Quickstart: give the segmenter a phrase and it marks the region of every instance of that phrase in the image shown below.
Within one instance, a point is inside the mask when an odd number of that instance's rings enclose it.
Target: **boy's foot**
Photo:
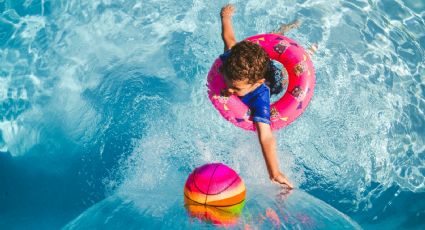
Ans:
[[[235,10],[235,7],[231,4],[227,4],[223,6],[221,10],[220,15],[222,18],[231,17],[233,14]]]
[[[285,35],[283,34],[291,30],[299,27],[302,23],[302,21],[298,19],[295,20],[288,24],[281,24],[279,28],[276,30],[271,33]]]
[[[309,52],[310,56],[313,56],[317,50],[318,49],[318,45],[317,43],[313,43],[308,50],[308,54]]]
[[[294,188],[293,187],[292,183],[290,182],[289,181],[282,173],[279,173],[279,174],[271,178],[270,178],[272,182],[276,183],[283,186],[287,186],[290,189]]]

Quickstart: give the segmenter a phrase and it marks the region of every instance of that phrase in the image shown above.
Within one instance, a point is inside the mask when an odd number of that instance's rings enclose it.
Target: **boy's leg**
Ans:
[[[271,33],[283,35],[293,29],[295,29],[299,27],[302,23],[302,21],[298,19],[295,19],[295,20],[287,24],[281,24],[279,28],[269,33]],[[308,52],[312,57],[314,55],[318,48],[318,44],[316,43],[314,43],[309,47]]]
[[[299,27],[302,23],[302,21],[298,19],[297,19],[287,24],[281,24],[278,29],[275,30],[270,33],[285,35],[283,34],[291,30]]]

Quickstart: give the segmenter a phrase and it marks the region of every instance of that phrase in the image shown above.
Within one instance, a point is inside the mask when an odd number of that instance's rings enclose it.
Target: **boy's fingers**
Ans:
[[[228,10],[233,11],[234,11],[235,7],[231,4],[228,4],[224,5],[221,9],[222,13],[224,11],[230,11]]]

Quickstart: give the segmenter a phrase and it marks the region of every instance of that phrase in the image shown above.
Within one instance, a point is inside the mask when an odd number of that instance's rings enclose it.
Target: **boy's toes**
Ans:
[[[318,48],[318,44],[317,43],[313,43],[308,50],[310,55],[316,54],[314,53],[316,52]]]
[[[296,28],[297,28],[302,24],[302,20],[300,19],[295,19],[293,22],[289,23],[290,27],[291,25],[293,29]]]

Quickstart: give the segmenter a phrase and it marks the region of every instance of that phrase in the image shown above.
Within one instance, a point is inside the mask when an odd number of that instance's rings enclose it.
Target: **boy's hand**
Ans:
[[[286,185],[289,189],[293,189],[293,186],[291,182],[289,182],[289,181],[283,174],[279,172],[278,174],[270,178],[272,182],[278,183],[278,184],[282,185]]]
[[[226,5],[222,7],[220,14],[221,17],[224,18],[231,17],[233,14],[235,10],[235,7],[231,4],[226,4]]]

